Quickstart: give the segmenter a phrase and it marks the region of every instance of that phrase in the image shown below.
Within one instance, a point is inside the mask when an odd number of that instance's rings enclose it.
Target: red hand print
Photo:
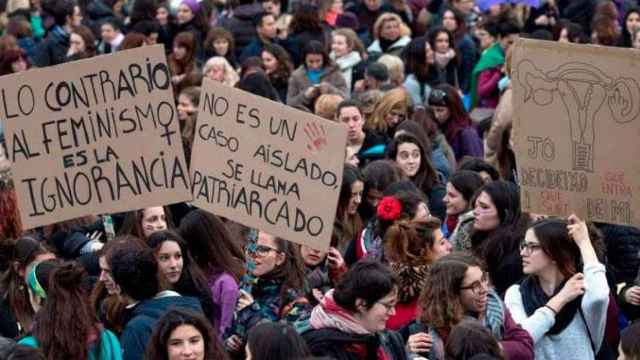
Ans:
[[[319,125],[314,122],[312,123],[307,123],[304,128],[304,131],[309,141],[307,147],[312,153],[320,152],[324,146],[328,145],[327,138],[327,134],[325,129],[323,125]]]

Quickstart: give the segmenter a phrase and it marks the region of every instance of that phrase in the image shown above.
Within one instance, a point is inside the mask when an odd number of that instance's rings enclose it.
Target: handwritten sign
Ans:
[[[47,68],[37,69],[0,78],[0,117],[6,126],[7,151],[13,163],[13,173],[22,221],[27,229],[90,214],[117,212],[190,200],[188,170],[186,166],[171,85],[170,75],[162,45],[137,49]]]
[[[523,208],[528,211],[552,215],[565,216],[573,212],[589,220],[620,224],[640,225],[640,81],[640,51],[628,49],[527,40],[522,40],[513,46],[514,129],[516,137],[515,147]]]
[[[205,80],[202,90],[191,165],[193,204],[197,206],[246,225],[260,229],[287,240],[326,250],[329,246],[341,182],[346,142],[346,130],[344,126],[236,89],[227,87],[217,82]]]

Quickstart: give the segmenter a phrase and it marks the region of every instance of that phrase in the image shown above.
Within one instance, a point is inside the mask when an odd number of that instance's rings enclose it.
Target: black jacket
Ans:
[[[605,244],[609,268],[613,271],[616,282],[623,283],[621,282],[631,283],[635,279],[640,267],[640,229],[635,227],[609,224],[598,224],[597,226],[602,232]]]
[[[70,45],[69,38],[71,36],[59,27],[53,27],[43,42],[37,46],[32,60],[35,66],[42,67],[64,63],[67,57],[67,52]]]
[[[326,356],[338,360],[377,360],[377,350],[381,345],[391,357],[392,360],[405,360],[407,357],[402,337],[397,333],[392,331],[386,331],[382,333],[373,335],[363,335],[351,334],[332,328],[325,328],[306,332],[302,335],[308,346],[313,356]],[[353,351],[354,346],[360,345],[365,347],[365,354],[359,354]]]
[[[240,5],[233,10],[233,16],[222,20],[221,22],[221,26],[231,32],[235,40],[236,58],[240,57],[243,48],[249,44],[253,38],[257,37],[256,27],[253,22],[255,17],[260,13],[263,12],[263,6],[259,3],[253,3],[255,4]]]

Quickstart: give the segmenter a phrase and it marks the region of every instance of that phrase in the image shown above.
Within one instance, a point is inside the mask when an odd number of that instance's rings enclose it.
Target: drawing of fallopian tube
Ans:
[[[606,102],[614,121],[621,124],[634,120],[640,114],[640,87],[635,79],[622,77],[614,80],[599,69],[590,64],[573,62],[562,65],[552,71],[544,72],[536,67],[530,60],[524,60],[517,65],[514,78],[524,89],[524,102],[531,100],[539,106],[549,105],[553,100],[555,91],[559,94],[565,108],[570,124],[570,129],[573,146],[572,150],[573,170],[590,172],[594,172],[594,151],[595,145],[594,121],[602,106]]]

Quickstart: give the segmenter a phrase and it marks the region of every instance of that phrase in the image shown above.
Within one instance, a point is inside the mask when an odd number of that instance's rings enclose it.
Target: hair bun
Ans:
[[[58,267],[54,272],[50,281],[52,281],[58,286],[63,288],[68,289],[76,288],[82,286],[86,273],[85,269],[79,264],[75,262],[67,262]]]

